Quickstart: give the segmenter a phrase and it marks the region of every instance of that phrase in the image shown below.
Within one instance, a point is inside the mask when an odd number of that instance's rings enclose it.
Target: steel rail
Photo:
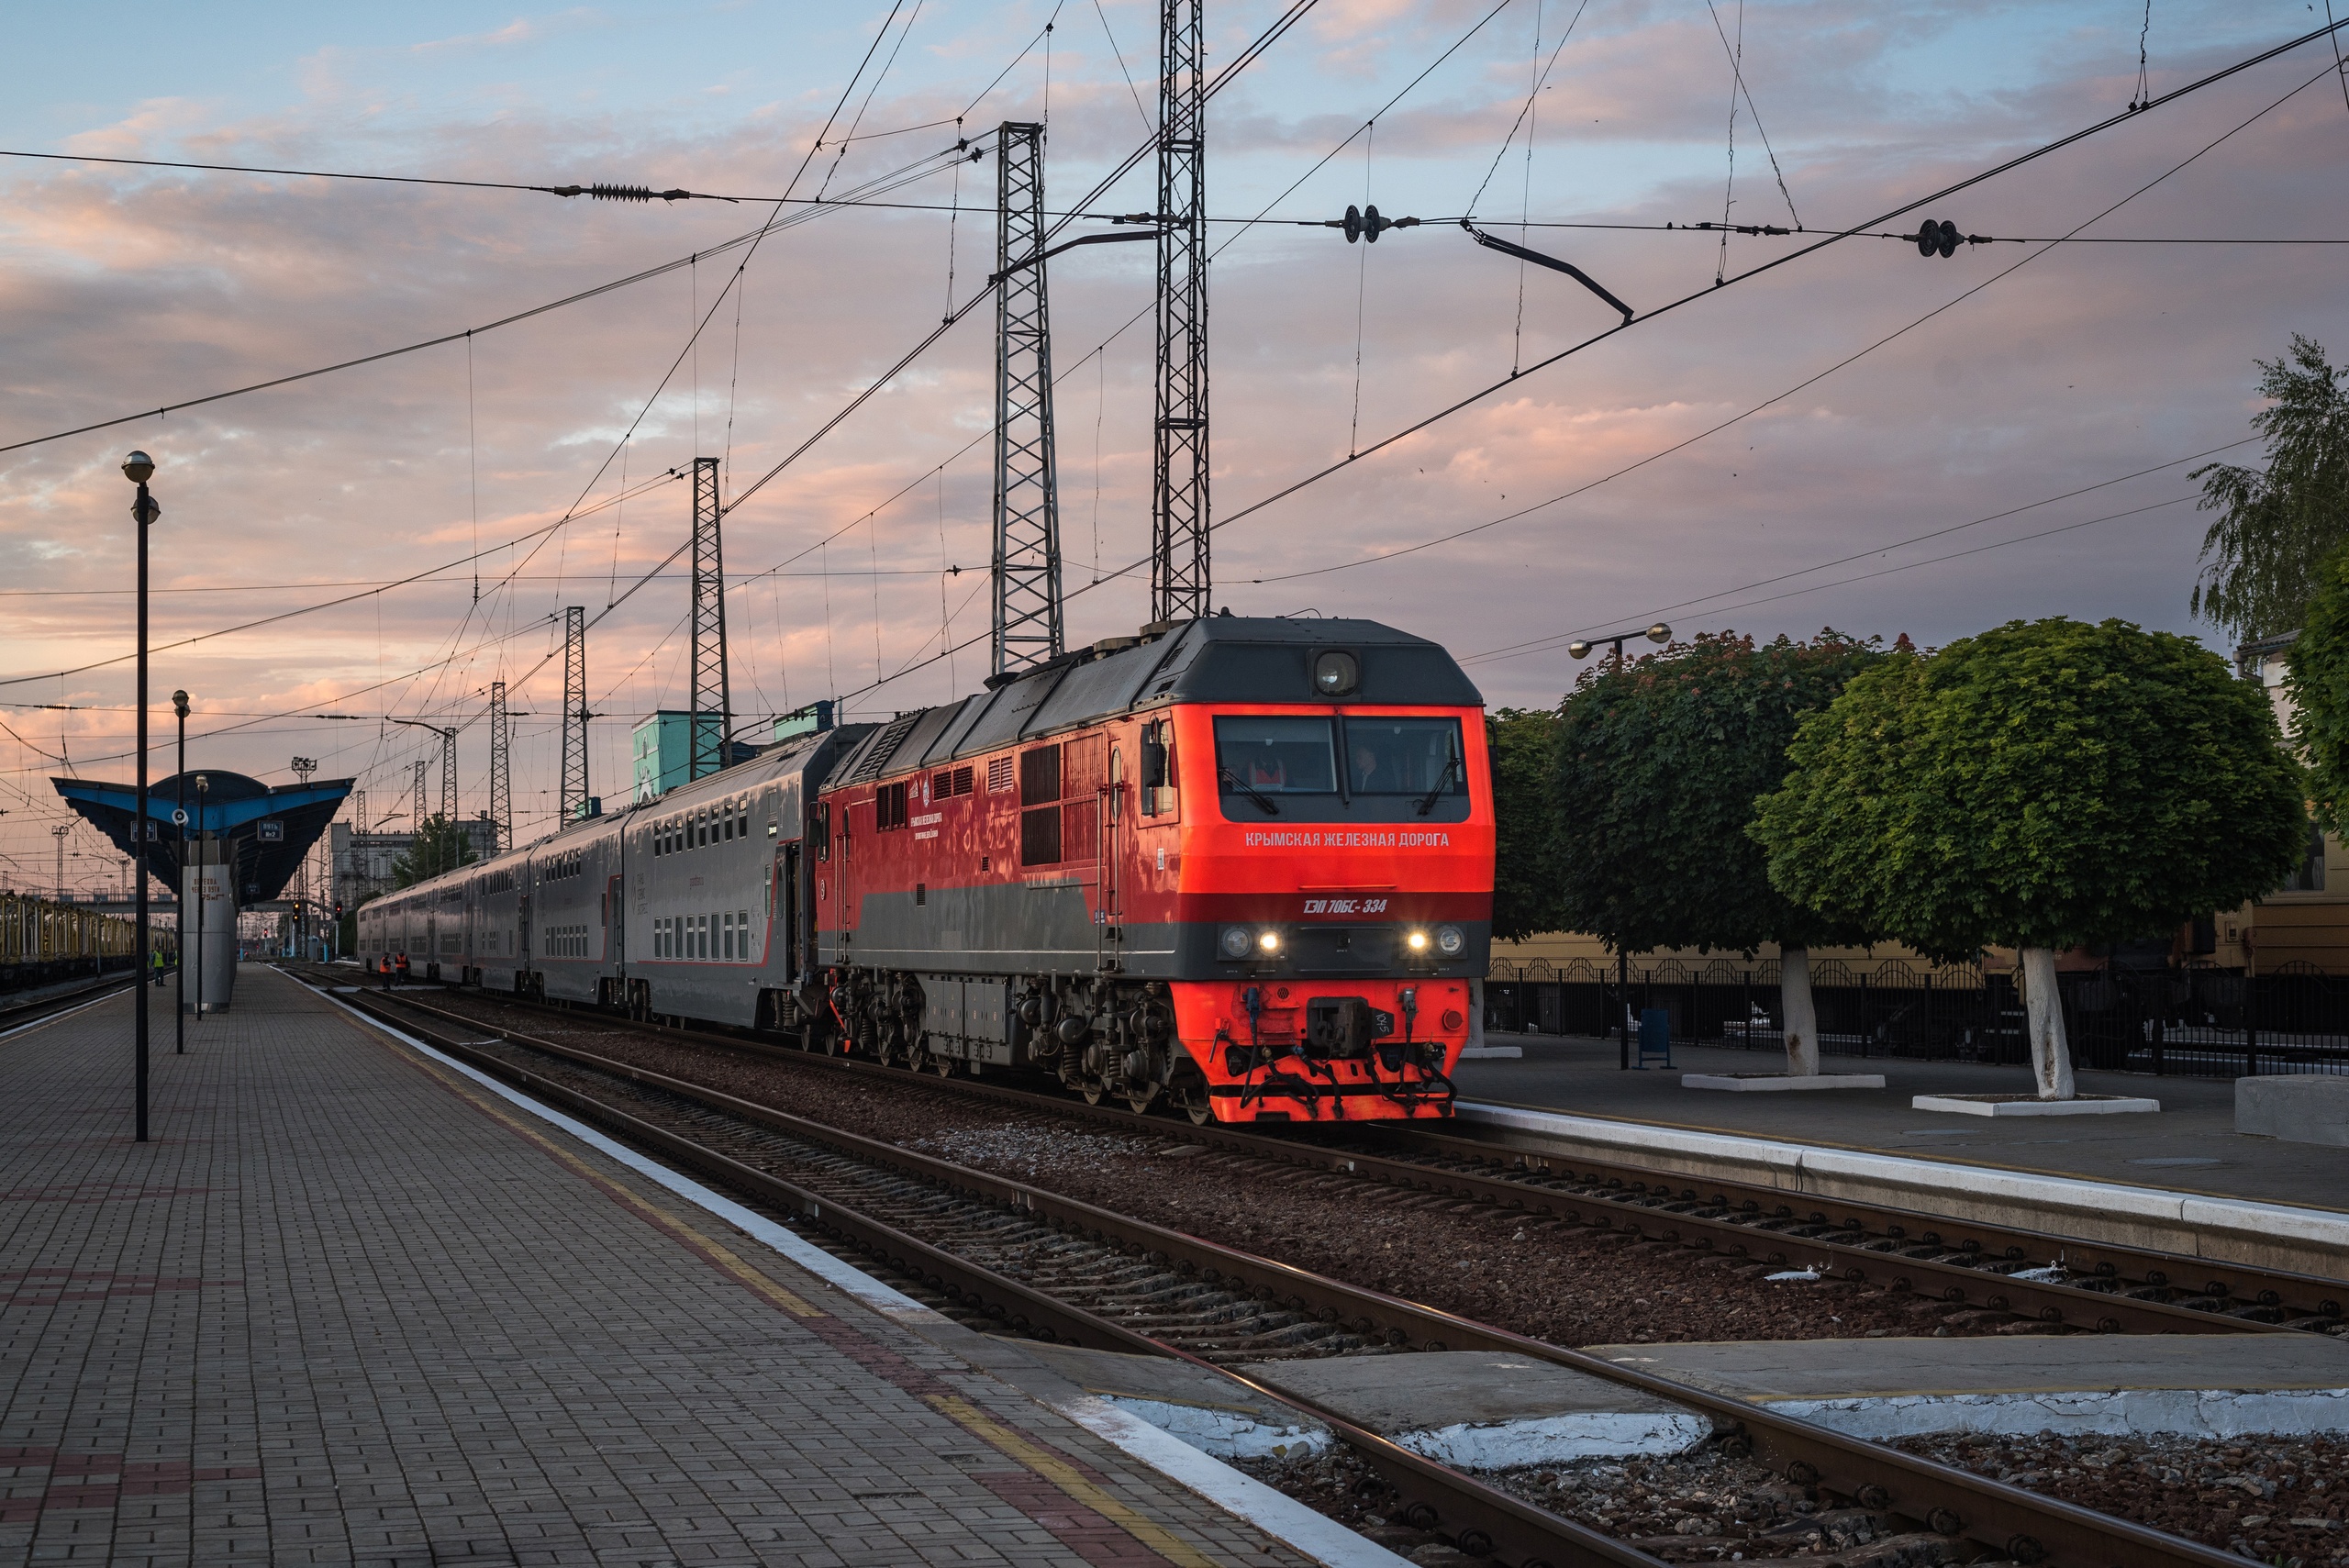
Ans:
[[[70,991],[0,1006],[0,1031],[10,1031],[117,991],[128,991],[150,977],[128,972],[121,972],[94,980],[87,984]]]
[[[1523,1355],[1650,1394],[1705,1413],[1731,1435],[1721,1440],[1802,1485],[1818,1486],[1874,1512],[1898,1512],[1943,1537],[1965,1536],[2016,1561],[2076,1568],[2220,1568],[2241,1560],[2170,1535],[1854,1438],[1751,1404],[1174,1231],[1018,1182],[836,1129],[674,1077],[395,995],[395,1009],[361,992],[370,1014],[413,1011],[474,1029],[488,1028],[499,1039],[820,1144],[960,1193],[976,1194],[1049,1223],[1195,1268],[1201,1278],[1374,1331],[1383,1324],[1391,1343],[1419,1342],[1422,1349],[1472,1348]],[[1549,1560],[1520,1555],[1502,1530],[1555,1523],[1591,1537],[1619,1554],[1595,1561],[1637,1563],[1654,1561],[1452,1472],[1452,1483],[1512,1504],[1505,1518],[1481,1518],[1469,1524],[1493,1551],[1530,1564]],[[528,1073],[469,1042],[434,1041],[493,1073]],[[598,1116],[635,1118],[566,1088]],[[1266,1389],[1265,1394],[1332,1418],[1309,1402]],[[837,1222],[849,1212],[827,1197],[820,1206]],[[1447,1518],[1436,1502],[1422,1498],[1433,1522]],[[958,1273],[973,1278],[986,1272],[957,1260]],[[680,1158],[725,1160],[712,1151]],[[1160,1354],[1182,1352],[1151,1340]]]
[[[2052,1233],[1672,1172],[1633,1162],[1540,1151],[1404,1123],[1360,1122],[1341,1129],[1362,1138],[1404,1144],[1396,1155],[1338,1148],[1217,1124],[1199,1125],[972,1079],[920,1077],[924,1088],[1130,1130],[1173,1137],[1255,1157],[1538,1213],[1653,1240],[1780,1263],[1802,1258],[1830,1265],[1840,1279],[1932,1296],[1947,1304],[2029,1315],[2041,1321],[2124,1333],[2298,1333],[2339,1320],[2349,1283],[2296,1272],[2211,1262],[2190,1255],[2076,1240]],[[452,995],[573,1017],[587,1016],[616,1030],[903,1083],[907,1070],[702,1029],[616,1018],[591,1011],[469,990]],[[2054,1262],[2094,1283],[2017,1277],[2012,1271]],[[1492,1172],[1457,1170],[1402,1157],[1413,1145],[1433,1156],[1487,1164]],[[1542,1184],[1577,1177],[1589,1192]],[[2171,1284],[2200,1279],[2201,1291]]]

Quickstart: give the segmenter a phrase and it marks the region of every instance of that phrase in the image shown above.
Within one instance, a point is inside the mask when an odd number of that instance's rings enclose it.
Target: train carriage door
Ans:
[[[802,968],[799,947],[799,879],[800,846],[794,842],[777,850],[771,884],[768,930],[770,944],[780,943],[783,959],[783,977],[786,984],[796,984]]]
[[[623,877],[612,874],[607,881],[602,902],[605,929],[605,960],[617,969],[625,962],[624,942],[625,920],[624,915]]]

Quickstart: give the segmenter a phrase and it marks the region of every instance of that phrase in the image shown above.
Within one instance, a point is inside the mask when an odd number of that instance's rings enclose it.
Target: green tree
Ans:
[[[1807,963],[1809,946],[1867,940],[1865,922],[1824,916],[1789,898],[1771,884],[1765,851],[1747,833],[1757,797],[1778,787],[1786,773],[1786,751],[1804,717],[1825,707],[1857,673],[1885,658],[1877,648],[1831,630],[1800,643],[1783,637],[1764,645],[1734,633],[1707,634],[1620,667],[1609,662],[1585,673],[1561,711],[1552,773],[1552,859],[1563,926],[1597,934],[1618,952],[1668,946],[1753,951],[1767,941],[1781,945],[1782,1013],[1790,1073],[1818,1072],[1818,1041]]]
[[[426,818],[416,833],[408,849],[395,858],[392,867],[395,887],[405,888],[476,861],[466,827],[437,814]]]
[[[2252,424],[2268,442],[2268,460],[2263,470],[2218,463],[2195,470],[2188,476],[2204,480],[2200,509],[2219,513],[2203,539],[2201,576],[2189,599],[2193,613],[2213,622],[2239,641],[2282,633],[2302,626],[2321,562],[2349,537],[2349,366],[2332,368],[2321,345],[2295,333],[2287,357],[2260,364],[2259,392],[2271,405],[2253,417]]]
[[[1564,929],[1549,850],[1553,830],[1548,778],[1560,720],[1555,712],[1503,708],[1487,717],[1487,732],[1494,787],[1497,844],[1492,935],[1506,940]]]
[[[1791,748],[1785,786],[1764,800],[1753,833],[1768,852],[1771,881],[1796,901],[1944,958],[1971,957],[1988,945],[2016,948],[2038,1093],[2046,1099],[2075,1095],[2054,971],[2056,951],[2087,943],[2152,935],[2273,890],[2302,855],[2307,827],[2300,784],[2262,688],[2234,678],[2225,661],[2189,639],[2110,619],[2096,625],[2056,618],[2007,624],[1928,655],[1899,654],[1857,675],[1835,703],[1805,721]]]
[[[2337,550],[2318,568],[2317,584],[2299,633],[2289,651],[2285,686],[2293,708],[2292,733],[2300,753],[2312,814],[2320,826],[2339,833],[2349,829],[2349,549]]]

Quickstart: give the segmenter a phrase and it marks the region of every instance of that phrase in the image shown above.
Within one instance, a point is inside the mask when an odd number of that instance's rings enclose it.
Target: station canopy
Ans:
[[[356,781],[347,779],[274,787],[240,773],[205,769],[151,783],[145,814],[147,862],[151,873],[169,886],[180,885],[181,828],[173,819],[184,795],[188,818],[184,830],[189,840],[206,833],[227,845],[224,861],[232,866],[236,902],[245,906],[278,897],[308,851],[334,818]],[[72,778],[52,778],[57,793],[106,836],[124,855],[132,856],[139,811],[136,785]],[[201,775],[208,787],[199,792],[195,780]]]

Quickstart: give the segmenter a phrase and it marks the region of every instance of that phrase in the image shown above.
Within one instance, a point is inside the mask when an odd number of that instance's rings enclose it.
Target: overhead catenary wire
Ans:
[[[2261,439],[2255,435],[2134,470],[2117,476],[1958,523],[1947,525],[1896,540],[1882,542],[1833,558],[1619,618],[1643,620],[1706,606],[1718,600],[1767,587],[2016,517],[2171,469],[2208,459]],[[1586,634],[1590,628],[1576,628],[1464,655],[1464,662],[1487,660],[1548,651]],[[2036,533],[2006,542],[2044,537]],[[2136,515],[2134,509],[2110,517]]]
[[[1393,552],[1323,568],[1266,576],[1252,582],[1281,582],[1390,561],[1496,527],[1580,494],[1669,456],[1744,419],[1908,333],[1992,285],[2046,252],[2041,251],[2026,257],[1892,332],[1831,364],[1801,383],[1713,427],[1561,495],[1498,518]],[[2076,226],[2075,231],[2097,221],[2184,169],[2243,130],[2291,100],[2329,72],[2330,68],[2303,81],[2187,157]],[[2069,144],[2129,117],[2114,117],[2012,159],[1935,195],[1917,200],[1872,221],[1880,222],[1946,196],[1949,191],[1964,189]],[[2170,103],[2188,93],[2224,79],[2306,43],[2327,36],[2331,29],[2318,29],[2210,74],[2154,102]],[[1242,509],[1217,518],[1211,527],[1220,529],[1350,465],[1353,458],[1321,469]],[[1666,306],[1609,329],[1533,367],[1538,369],[1564,359],[1584,347],[1662,315]],[[1464,408],[1495,389],[1491,388],[1442,409],[1381,443],[1388,444]],[[1068,592],[1070,598],[1147,567],[1150,559],[1141,557],[1097,583],[1083,584]],[[1731,279],[1732,283],[1763,272],[1795,258],[1788,257],[1752,268]],[[1839,236],[1831,236],[1798,253],[1804,254],[1822,249]],[[1675,302],[1675,306],[1711,295],[1709,288]],[[842,696],[863,695],[869,687]]]
[[[1471,406],[1526,376],[1553,366],[1625,331],[1703,299],[1715,297],[1722,287],[1742,283],[1826,249],[1863,228],[1869,228],[1941,200],[2080,141],[2087,137],[2135,117],[2126,114],[2113,117],[2021,154],[1932,194],[1905,204],[1853,229],[1827,233],[1787,255],[1756,264],[1729,277],[1724,284],[1695,291],[1596,333],[1511,375],[1494,382],[1395,431],[1379,441],[1310,473],[1242,508],[1217,519],[1215,526],[1219,529],[1264,509]],[[2301,46],[2327,36],[2332,29],[2320,28],[2224,68],[2164,95],[2146,108],[2175,101]],[[2301,83],[2180,162],[2088,221],[2092,223],[2195,161],[2235,133],[2281,106],[2331,72],[2329,67]],[[2009,267],[1891,336],[1898,337],[2008,274],[2015,267]],[[1264,580],[1279,581],[1299,576],[1316,575],[1395,557],[1389,554]],[[1512,519],[1522,512],[1415,546],[1403,553],[1411,553]],[[1801,390],[1808,381],[1769,400],[1775,402]],[[1766,404],[1737,416],[1717,429],[1750,416]],[[2045,252],[2037,250],[2014,265],[2020,267]],[[1631,466],[1640,466],[1667,453],[1660,453]],[[1859,351],[1863,356],[1889,338]],[[1841,362],[1820,374],[1829,374],[1841,368]],[[1700,439],[1713,431],[1708,430],[1690,439]],[[2068,234],[2051,243],[2067,242]],[[1545,505],[1567,498],[1564,495]]]

